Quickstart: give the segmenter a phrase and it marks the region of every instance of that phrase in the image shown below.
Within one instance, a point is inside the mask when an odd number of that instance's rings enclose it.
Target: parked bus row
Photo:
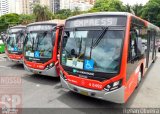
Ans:
[[[9,59],[9,60],[23,63],[26,70],[35,74],[38,74],[55,77],[60,77],[62,86],[67,89],[88,96],[113,102],[118,103],[125,103],[139,84],[148,69],[155,60],[158,50],[158,41],[160,38],[160,29],[156,26],[144,20],[129,13],[123,12],[105,12],[99,13],[84,14],[68,18],[65,22],[60,21],[38,22],[30,24],[26,26],[19,26],[11,27],[8,31],[8,36],[6,48],[6,53]]]

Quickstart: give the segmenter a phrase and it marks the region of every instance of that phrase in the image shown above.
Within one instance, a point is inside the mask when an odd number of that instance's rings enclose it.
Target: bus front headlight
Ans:
[[[53,66],[54,68],[54,63],[53,62],[49,64],[48,64],[45,69],[48,70],[52,68]]]
[[[107,85],[104,89],[105,91],[109,92],[117,89],[121,87],[122,83],[122,80],[121,80],[114,82]]]

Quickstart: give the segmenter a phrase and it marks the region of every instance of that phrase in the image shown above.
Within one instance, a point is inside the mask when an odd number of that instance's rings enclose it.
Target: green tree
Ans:
[[[69,17],[70,16],[72,16],[72,13],[70,9],[64,9],[60,10],[54,15],[56,19],[65,19]]]
[[[141,17],[142,15],[143,5],[141,4],[136,4],[132,6],[133,12],[134,10],[135,15]]]
[[[159,14],[160,10],[160,0],[149,0],[149,1],[143,8],[142,14],[142,18],[143,18],[151,22],[152,23],[158,25],[156,26],[160,26],[160,12]]]
[[[82,13],[79,8],[80,7],[75,7],[73,10],[72,15],[74,15],[72,16],[77,15]]]
[[[0,17],[0,31],[4,31],[5,30],[9,27],[12,26],[20,24],[19,23],[19,15],[14,13],[10,13],[12,14],[7,14]]]
[[[128,4],[125,5],[125,10],[126,12],[130,12],[131,14],[132,10],[131,12],[132,6]]]
[[[126,5],[125,6],[125,12],[128,12],[140,17],[141,17],[142,13],[143,5],[141,4],[136,4],[132,6],[128,4]]]
[[[94,12],[105,11],[125,11],[125,7],[120,0],[97,0],[95,3],[94,7],[90,10],[90,12]]]
[[[20,24],[26,25],[35,21],[35,16],[33,15],[21,14],[19,18]]]
[[[36,19],[34,20],[39,21],[44,21],[52,19],[52,13],[48,8],[47,6],[42,6],[38,4],[36,4],[33,9],[33,14],[34,14]]]

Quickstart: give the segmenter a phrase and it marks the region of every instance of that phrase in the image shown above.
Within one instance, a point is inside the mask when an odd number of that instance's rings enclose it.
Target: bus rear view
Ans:
[[[63,28],[63,24],[59,24],[64,22],[60,21],[47,21],[45,22],[38,22],[30,24],[27,27],[27,34],[24,47],[24,66],[26,70],[35,74],[57,77],[58,76],[57,71],[58,73],[58,68],[56,67],[58,64],[57,56],[59,47],[60,39]]]
[[[8,36],[6,44],[6,53],[9,60],[12,61],[19,63],[23,63],[23,45],[25,38],[25,36],[26,26],[18,25],[19,26],[15,26],[8,29]]]
[[[153,43],[155,36],[147,36],[147,30],[151,29],[152,30],[158,31],[158,27],[156,27],[137,17],[131,14],[123,12],[107,12],[105,13],[94,13],[81,15],[72,17],[66,20],[61,46],[60,63],[60,76],[61,82],[63,87],[70,90],[84,95],[93,97],[117,103],[125,103],[134,90],[139,84],[140,81],[146,70],[155,59],[156,57],[156,50],[154,43]],[[147,42],[146,45],[142,46],[142,37]],[[146,46],[145,50],[141,49]],[[152,35],[157,35],[155,34],[149,34]]]

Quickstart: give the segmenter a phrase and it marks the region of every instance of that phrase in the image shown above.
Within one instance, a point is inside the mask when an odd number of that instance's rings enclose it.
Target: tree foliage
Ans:
[[[64,9],[60,10],[54,15],[56,19],[65,19],[72,15],[72,13],[70,9]]]
[[[100,11],[98,12],[105,11],[125,11],[125,7],[120,0],[97,0],[95,3],[94,7],[91,9],[91,12],[95,12]]]
[[[81,11],[80,10],[78,7],[76,7],[72,10],[68,9],[63,9],[58,11],[54,16],[54,18],[59,19],[65,19],[71,16],[73,16],[78,15],[84,13]]]
[[[47,6],[42,6],[38,4],[36,4],[33,9],[33,14],[35,15],[36,21],[42,21],[51,20],[52,18],[52,13]]]
[[[138,3],[132,6],[128,4],[126,6],[125,4],[125,8],[126,10],[124,11],[129,12],[137,16],[141,17],[142,16],[143,6],[142,4],[138,4]]]
[[[149,2],[143,7],[142,18],[143,18],[151,22],[152,23],[156,24],[156,25],[160,26],[160,12],[159,14],[160,10],[160,0],[149,0]]]
[[[20,24],[25,25],[26,25],[35,21],[35,16],[34,15],[30,15],[26,14],[25,16],[25,14],[21,14],[19,17],[19,20]]]
[[[136,4],[132,6],[133,12],[134,10],[135,15],[141,17],[142,15],[143,9],[143,5],[141,4]]]
[[[7,14],[0,17],[0,31],[6,30],[9,26],[11,26],[19,24],[19,15],[14,13],[10,14]]]

